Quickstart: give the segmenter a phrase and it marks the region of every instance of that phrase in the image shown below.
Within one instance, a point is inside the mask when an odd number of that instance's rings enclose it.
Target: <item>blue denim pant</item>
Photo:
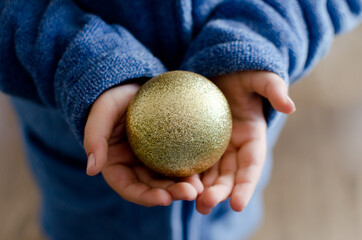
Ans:
[[[230,208],[228,201],[223,202],[213,209],[211,214],[204,216],[195,211],[195,201],[177,201],[167,207],[142,207],[126,201],[117,195],[106,183],[101,175],[90,177],[85,174],[87,158],[81,145],[74,137],[61,115],[55,110],[50,110],[26,101],[13,98],[13,104],[17,111],[22,129],[29,162],[42,196],[41,214],[42,224],[46,234],[52,239],[82,240],[116,239],[135,240],[147,239],[168,240],[235,240],[246,239],[257,229],[262,219],[263,211],[263,191],[269,179],[272,165],[271,150],[283,124],[285,117],[281,114],[268,128],[268,155],[261,179],[250,203],[244,211],[240,213],[233,212]]]

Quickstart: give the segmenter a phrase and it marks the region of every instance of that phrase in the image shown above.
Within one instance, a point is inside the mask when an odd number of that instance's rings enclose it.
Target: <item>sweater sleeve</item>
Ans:
[[[290,0],[286,1],[276,0],[238,0],[234,1],[221,1],[204,16],[199,19],[207,19],[195,25],[200,25],[199,29],[195,29],[196,36],[186,54],[181,67],[183,69],[199,73],[208,77],[212,77],[237,71],[258,70],[263,70],[275,72],[283,78],[288,85],[294,82],[309,72],[328,51],[336,34],[346,32],[358,24],[361,19],[362,0],[312,0]],[[265,111],[268,124],[275,117],[276,112],[266,101]],[[199,14],[205,11],[196,7],[193,11]]]
[[[9,0],[0,2],[0,89],[6,93],[33,101],[46,107],[58,109],[65,118],[78,139],[82,141],[84,127],[90,106],[102,92],[129,79],[146,78],[152,77],[166,71],[162,63],[128,31],[120,25],[109,25],[95,15],[84,13],[72,0],[38,0],[34,1],[22,0]]]

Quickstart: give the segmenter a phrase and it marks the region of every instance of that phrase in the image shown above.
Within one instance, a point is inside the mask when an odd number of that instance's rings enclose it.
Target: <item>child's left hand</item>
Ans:
[[[266,121],[263,113],[262,96],[268,99],[274,108],[278,111],[288,114],[295,111],[294,103],[289,98],[286,84],[278,75],[268,72],[241,72],[222,76],[213,81],[219,87],[226,97],[229,103],[232,112],[233,124],[232,134],[230,143],[225,153],[219,161],[202,175],[202,180],[205,190],[198,196],[196,208],[201,214],[207,214],[219,203],[230,197],[230,204],[232,209],[236,211],[242,211],[246,206],[252,196],[261,174],[266,156],[266,151],[267,147],[266,142]]]

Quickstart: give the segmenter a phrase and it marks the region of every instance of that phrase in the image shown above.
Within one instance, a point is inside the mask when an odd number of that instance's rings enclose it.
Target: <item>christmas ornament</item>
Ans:
[[[128,107],[126,126],[128,140],[135,155],[149,168],[166,176],[183,177],[188,176],[205,171],[220,159],[228,145],[231,135],[232,123],[230,110],[226,99],[217,86],[203,76],[194,73],[183,71],[171,71],[152,78],[141,87]]]

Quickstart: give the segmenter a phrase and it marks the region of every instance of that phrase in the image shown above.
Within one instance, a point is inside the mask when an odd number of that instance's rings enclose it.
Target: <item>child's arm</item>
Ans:
[[[362,18],[362,0],[338,0],[322,1],[292,0],[288,1],[272,0],[259,1],[255,0],[236,0],[234,1],[218,1],[208,5],[203,3],[193,5],[193,9],[197,17],[194,23],[194,34],[195,38],[189,47],[180,69],[196,72],[210,78],[221,76],[217,81],[218,85],[229,99],[243,98],[245,104],[259,105],[250,114],[254,115],[254,124],[248,124],[247,118],[234,120],[233,141],[240,137],[238,143],[225,154],[218,164],[205,174],[202,180],[205,185],[205,191],[197,198],[197,208],[202,213],[207,213],[218,203],[230,197],[231,208],[238,211],[244,208],[252,195],[264,162],[265,146],[265,125],[261,117],[261,100],[253,92],[268,98],[263,105],[267,125],[272,125],[278,114],[277,110],[288,114],[291,109],[278,108],[278,104],[270,96],[266,96],[256,89],[243,89],[244,85],[234,80],[239,77],[241,81],[253,82],[260,78],[242,74],[238,77],[232,75],[222,76],[232,72],[261,70],[273,72],[279,75],[278,79],[285,82],[284,86],[280,85],[282,90],[309,72],[328,51],[336,34],[346,32],[358,24]],[[248,137],[253,136],[260,139],[259,143],[247,144],[241,140],[242,136]],[[241,110],[246,108],[242,106],[233,110],[234,118],[239,115],[246,116]],[[247,127],[246,135],[237,129]],[[234,163],[244,165],[244,170]],[[225,166],[225,174],[219,174]],[[232,100],[230,104],[237,106],[236,102]],[[257,82],[250,85],[257,86]]]
[[[361,1],[330,1],[328,4],[324,1],[265,1],[243,0],[241,1],[227,1],[212,5],[195,3],[193,10],[195,14],[193,25],[195,38],[189,47],[183,62],[181,69],[197,72],[210,78],[244,70],[265,70],[277,73],[281,78],[276,75],[263,73],[247,73],[232,75],[227,75],[216,80],[218,86],[222,89],[232,105],[234,118],[233,141],[234,148],[230,147],[222,159],[211,170],[204,174],[202,180],[207,189],[197,198],[197,208],[202,213],[207,213],[219,202],[231,196],[231,207],[238,211],[242,210],[250,199],[258,179],[264,162],[266,125],[263,113],[261,96],[266,97],[274,108],[267,105],[263,107],[268,121],[271,125],[276,110],[286,113],[293,112],[293,105],[288,102],[286,95],[288,85],[310,70],[327,51],[333,39],[334,34],[345,31],[357,24],[361,10]],[[127,186],[123,185],[117,192],[122,196],[128,195]],[[94,173],[98,172],[106,163],[102,160],[102,165],[98,165]],[[218,172],[224,173],[219,176]]]
[[[125,28],[119,25],[109,25],[96,15],[85,12],[72,0],[38,0],[34,1],[22,0],[5,0],[0,2],[0,90],[13,96],[24,98],[40,104],[46,107],[58,109],[67,121],[78,140],[82,144],[84,128],[90,107],[96,98],[103,92],[130,79],[153,77],[166,71],[162,63]]]
[[[189,47],[182,64],[181,69],[195,72],[210,78],[238,71],[263,70],[276,73],[285,81],[288,86],[306,74],[327,54],[336,34],[343,33],[350,30],[362,21],[362,0],[331,0],[327,1],[317,0],[289,0],[285,1],[275,0],[235,0],[233,1],[212,1],[212,4],[200,3],[193,6],[196,18],[193,25],[195,38]],[[268,125],[272,123],[276,113],[269,105],[265,107]]]
[[[38,0],[34,1],[22,0],[6,0],[0,2],[0,90],[13,96],[24,98],[50,108],[58,109],[68,123],[79,142],[83,143],[84,128],[90,108],[95,100],[108,89],[112,89],[98,99],[107,98],[109,92],[113,92],[114,87],[132,79],[145,78],[150,78],[160,74],[167,70],[160,61],[125,28],[119,25],[109,25],[98,16],[84,12],[73,0]],[[156,197],[149,202],[142,202],[143,197],[147,199],[148,194],[140,195],[140,200],[134,201],[146,205],[155,204],[166,205],[170,203],[170,193],[173,193],[172,199],[186,199],[195,198],[198,192],[202,191],[202,185],[199,178],[192,177],[168,187],[169,192],[166,197],[159,202]],[[125,87],[125,96],[121,95],[120,102],[125,108],[128,103],[131,88]],[[127,175],[120,175],[125,179],[124,184],[133,179],[127,179]],[[161,181],[161,185],[169,184],[171,181]],[[150,182],[154,184],[158,186],[159,182]],[[102,128],[102,123],[96,127]],[[112,185],[112,180],[107,179]]]

